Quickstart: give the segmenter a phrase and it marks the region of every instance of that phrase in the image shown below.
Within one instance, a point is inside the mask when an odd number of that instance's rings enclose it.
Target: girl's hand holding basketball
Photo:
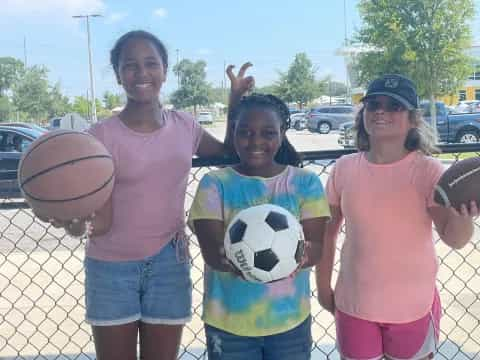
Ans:
[[[53,227],[58,228],[64,228],[67,233],[72,236],[77,237],[81,237],[85,235],[91,236],[93,230],[93,225],[92,223],[95,217],[95,213],[85,218],[68,220],[68,221],[51,218],[48,218],[42,215],[38,214],[34,212],[35,216],[37,216],[42,221],[50,223]]]
[[[234,65],[228,65],[226,72],[230,80],[231,84],[231,93],[237,96],[242,96],[252,90],[255,84],[253,76],[249,76],[245,77],[245,73],[248,68],[252,66],[251,62],[247,62],[242,65],[236,76],[233,72]]]
[[[452,216],[462,217],[467,218],[476,218],[480,215],[480,211],[476,201],[471,200],[469,204],[461,204],[458,212],[455,208],[455,207],[451,206],[450,205],[449,210]]]

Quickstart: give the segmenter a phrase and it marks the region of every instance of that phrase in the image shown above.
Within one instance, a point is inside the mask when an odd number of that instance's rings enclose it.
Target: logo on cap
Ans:
[[[387,78],[384,84],[385,88],[389,88],[393,89],[397,88],[399,84],[399,80],[395,78]]]

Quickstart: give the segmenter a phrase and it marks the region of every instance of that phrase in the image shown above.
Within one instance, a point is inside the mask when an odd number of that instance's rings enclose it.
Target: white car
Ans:
[[[306,118],[306,113],[302,112],[296,112],[298,113],[291,114],[290,117],[290,127],[296,130],[302,130],[306,128],[307,119]]]
[[[457,105],[454,110],[455,113],[467,113],[480,112],[480,100],[463,100],[465,101],[460,101]]]
[[[212,124],[213,122],[213,116],[211,112],[199,112],[197,117],[197,121],[201,124]]]

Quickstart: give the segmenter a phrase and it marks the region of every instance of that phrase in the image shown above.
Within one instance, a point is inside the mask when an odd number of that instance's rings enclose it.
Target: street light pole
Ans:
[[[346,94],[345,101],[351,103],[351,95],[349,70],[348,61],[349,63],[348,55],[348,53],[345,57],[346,77]],[[346,0],[343,1],[344,9],[344,47],[347,48],[349,44],[348,45],[347,26],[347,11]]]
[[[101,17],[101,14],[89,14],[85,15],[76,15],[72,18],[86,18],[87,34],[88,55],[89,57],[89,74],[90,82],[91,102],[91,106],[92,110],[91,111],[92,117],[91,121],[93,123],[97,122],[96,106],[95,87],[93,71],[92,52],[91,47],[90,24],[90,20],[89,22],[90,17]]]
[[[178,68],[179,60],[179,50],[177,47],[176,52],[176,57],[177,73],[177,89],[180,88],[180,73]]]

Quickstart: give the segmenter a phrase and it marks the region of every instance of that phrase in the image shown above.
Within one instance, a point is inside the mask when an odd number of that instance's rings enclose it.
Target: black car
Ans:
[[[17,173],[19,164],[22,154],[36,138],[39,137],[46,132],[31,128],[8,126],[0,126],[0,198],[14,198],[21,197],[21,193],[17,181]]]

